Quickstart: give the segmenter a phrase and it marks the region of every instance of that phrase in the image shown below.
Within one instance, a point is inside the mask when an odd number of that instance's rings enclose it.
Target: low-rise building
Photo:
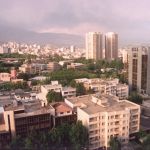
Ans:
[[[57,82],[59,81],[51,81],[51,84],[43,85],[41,87],[41,91],[37,96],[41,101],[43,106],[46,105],[47,105],[47,100],[46,95],[47,95],[49,91],[61,92],[62,88],[62,85]]]
[[[1,113],[0,118],[1,116],[0,129],[0,143],[5,144],[4,138],[5,140],[6,138],[8,142],[12,139],[16,137],[16,136],[25,137],[33,130],[38,131],[49,131],[53,126],[52,117],[51,113],[55,110],[50,106],[44,107],[42,107],[40,101],[37,99],[32,99],[27,101],[24,99],[20,97],[15,99],[14,98],[13,102],[8,105],[3,106],[4,111]]]
[[[55,62],[49,62],[47,65],[47,70],[53,72],[51,71],[56,71],[61,69],[61,65],[59,63]]]
[[[19,71],[25,73],[35,74],[36,73],[41,73],[42,71],[47,69],[47,65],[45,64],[33,63],[31,64],[23,64],[20,68],[19,66]]]
[[[120,141],[122,143],[128,143],[129,139],[129,135],[135,133],[139,131],[140,119],[140,106],[127,100],[119,100],[118,97],[110,95],[100,95],[96,94],[98,95],[83,95],[85,96],[66,98],[65,101],[67,105],[68,105],[77,112],[77,120],[81,120],[84,126],[86,126],[88,130],[89,134],[89,149],[92,150],[97,150],[104,147],[109,147],[109,142],[111,137],[117,137]]]
[[[11,75],[8,73],[0,73],[0,81],[6,82],[10,82],[11,78]]]
[[[76,114],[71,107],[70,107],[64,102],[58,102],[50,104],[51,106],[55,111],[53,111],[54,113],[52,114],[53,118],[53,122],[54,126],[58,126],[64,123],[68,123],[70,124],[75,123],[77,119],[77,115]]]
[[[123,84],[119,83],[119,79],[107,79],[103,80],[105,79],[96,78],[90,79],[84,78],[82,79],[75,79],[76,83],[83,83],[83,84],[86,89],[87,90],[91,89],[92,90],[95,92],[100,92],[102,94],[108,94],[112,95],[117,96],[121,99],[126,98],[128,98],[129,90],[128,86],[127,84]]]
[[[64,98],[74,96],[76,96],[76,88],[68,87],[63,87],[61,91],[61,93]]]
[[[37,76],[30,79],[32,82],[33,80],[38,81],[42,81],[48,79],[44,76]]]
[[[68,65],[67,64],[67,69],[79,69],[83,67],[84,66],[86,66],[84,64],[80,63],[72,63]]]

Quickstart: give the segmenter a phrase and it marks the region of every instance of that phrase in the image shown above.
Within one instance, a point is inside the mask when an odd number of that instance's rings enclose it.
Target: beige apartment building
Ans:
[[[62,87],[62,85],[57,82],[59,81],[51,81],[51,84],[43,85],[41,86],[41,90],[39,94],[37,96],[41,101],[41,102],[43,106],[46,105],[47,105],[47,99],[46,97],[49,91],[54,91],[60,93],[61,93],[64,98],[74,96],[76,96],[76,88],[68,87]]]
[[[150,47],[146,47],[142,46],[140,47],[134,47],[129,50],[128,51],[128,81],[130,90],[136,90],[141,93],[146,94],[150,94],[150,57]]]
[[[45,70],[47,69],[47,65],[45,64],[31,63],[33,64],[23,64],[20,68],[19,66],[19,71],[25,73],[32,73],[30,74],[35,73],[40,73]]]
[[[81,79],[75,79],[76,83],[83,83],[83,84],[86,89],[87,90],[91,89],[92,90],[95,92],[98,92],[102,94],[107,94],[111,95],[118,96],[120,100],[121,99],[128,98],[129,93],[129,89],[127,84],[123,84],[119,83],[119,79],[115,78],[116,79],[105,79],[95,78],[91,79],[83,78]]]
[[[97,150],[100,148],[105,147],[109,147],[109,143],[111,136],[116,137],[119,139],[122,144],[127,143],[128,143],[130,134],[135,133],[139,131],[140,119],[140,106],[136,104],[126,100],[122,100],[120,101],[117,97],[109,95],[83,95],[85,96],[66,98],[65,101],[69,106],[77,111],[77,120],[81,120],[84,126],[86,126],[89,132],[89,149],[92,150]]]
[[[117,34],[113,32],[108,32],[107,34],[106,32],[105,39],[105,59],[109,60],[113,60],[118,58],[118,34]]]
[[[102,43],[103,42],[102,39],[102,33],[98,32],[90,32],[86,34],[86,59],[93,59],[98,60],[103,58],[103,54]]]

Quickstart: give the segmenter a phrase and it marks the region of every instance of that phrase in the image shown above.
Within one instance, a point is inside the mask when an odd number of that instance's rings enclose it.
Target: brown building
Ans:
[[[150,94],[150,77],[149,79],[150,73],[150,66],[149,68],[150,60],[150,47],[146,47],[142,46],[143,47],[135,47],[131,48],[128,52],[128,81],[130,88],[130,90],[136,90],[141,93],[146,94]]]
[[[49,131],[53,126],[51,111],[54,111],[52,107],[50,106],[45,107],[41,107],[40,103],[37,99],[36,101],[29,102],[24,105],[20,102],[15,101],[14,100],[12,106],[11,104],[4,107],[4,111],[1,113],[0,132],[0,143],[4,144],[6,143],[8,144],[12,138],[14,138],[17,136],[26,137],[32,130],[39,131]]]
[[[29,98],[26,94],[22,94],[20,95],[16,95],[14,96],[14,100],[12,100],[10,104],[6,104],[5,106],[1,107],[0,108],[0,146],[2,145],[8,144],[11,140],[17,136],[24,137],[26,137],[32,130],[40,132],[45,132],[49,131],[52,127],[60,125],[63,123],[68,123],[70,124],[76,122],[77,118],[76,115],[70,107],[63,102],[59,102],[43,107],[41,106],[41,102],[37,99],[33,97],[35,96],[31,94]]]
[[[56,71],[61,69],[61,65],[60,67],[59,63],[55,62],[49,62],[47,65],[47,70],[50,71]]]

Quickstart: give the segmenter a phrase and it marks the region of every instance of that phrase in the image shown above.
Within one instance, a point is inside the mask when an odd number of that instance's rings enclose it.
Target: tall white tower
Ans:
[[[102,40],[102,33],[98,32],[90,32],[86,34],[86,59],[93,59],[98,60],[103,58],[102,55],[103,57]]]
[[[116,33],[112,32],[108,32],[107,34],[106,32],[105,39],[105,58],[108,60],[113,60],[118,58],[118,35]]]

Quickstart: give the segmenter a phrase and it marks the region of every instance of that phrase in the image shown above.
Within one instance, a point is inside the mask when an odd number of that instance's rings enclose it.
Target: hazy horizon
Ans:
[[[11,30],[11,27],[39,33],[58,33],[75,34],[79,35],[84,36],[86,32],[94,31],[98,31],[103,33],[110,32],[115,32],[119,34],[119,39],[120,43],[125,43],[129,44],[134,43],[148,43],[150,38],[150,11],[149,7],[150,1],[146,0],[133,0],[135,1],[125,0],[127,1],[121,0],[117,1],[113,0],[93,0],[92,2],[89,0],[43,0],[0,0],[1,4],[0,7],[1,11],[0,16],[0,28],[6,26],[8,31]]]

